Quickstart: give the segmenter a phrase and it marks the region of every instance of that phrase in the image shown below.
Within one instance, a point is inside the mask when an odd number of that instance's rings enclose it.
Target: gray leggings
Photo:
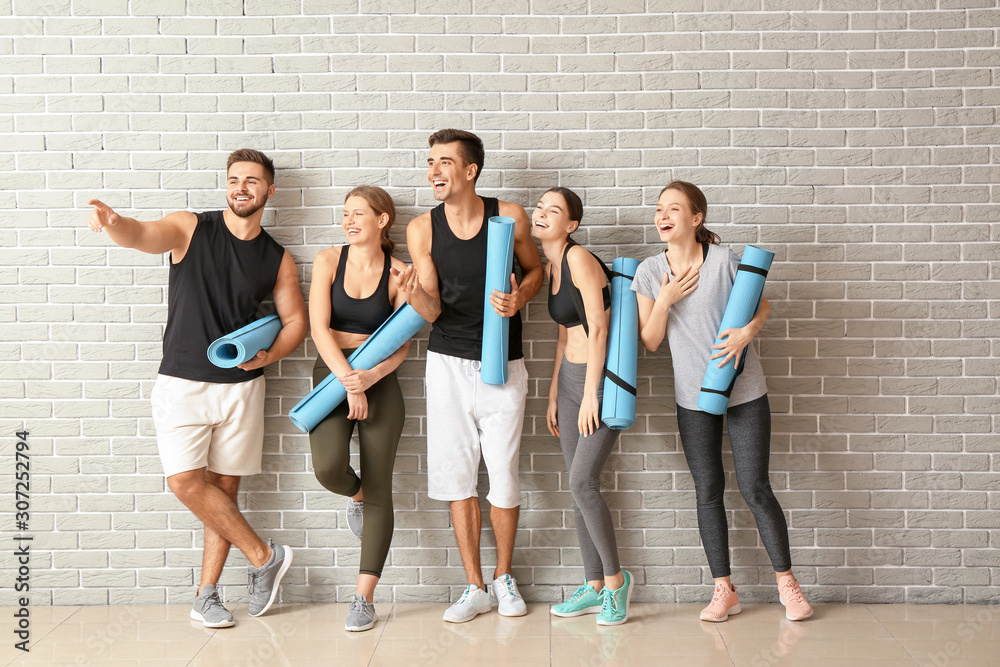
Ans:
[[[600,493],[600,475],[619,434],[602,422],[599,429],[590,436],[581,436],[578,429],[579,408],[582,401],[587,365],[572,363],[563,358],[560,369],[558,383],[558,422],[561,447],[569,475],[574,504],[576,529],[587,581],[600,579],[617,574],[620,570],[614,528],[609,507]],[[598,402],[600,406],[603,379],[598,391]]]
[[[739,490],[754,516],[762,541],[776,572],[791,570],[791,564],[787,526],[782,510],[771,488],[768,476],[769,450],[771,432],[769,404],[766,394],[758,399],[728,408],[726,415]],[[728,529],[723,499],[726,483],[722,460],[722,442],[723,416],[687,409],[677,405],[677,413],[679,430],[685,455],[695,483],[699,529],[713,578],[730,576]]]

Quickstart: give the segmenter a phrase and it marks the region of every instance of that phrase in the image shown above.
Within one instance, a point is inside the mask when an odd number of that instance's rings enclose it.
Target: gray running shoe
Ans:
[[[350,604],[348,615],[345,624],[345,631],[364,631],[373,627],[378,619],[374,606],[366,600],[365,596],[355,593]]]
[[[362,537],[363,523],[363,501],[357,502],[350,498],[347,498],[347,520],[350,531],[357,537]]]
[[[248,587],[250,594],[249,612],[250,616],[260,616],[268,610],[276,599],[280,583],[292,562],[293,552],[289,546],[275,545],[268,539],[268,545],[271,549],[272,555],[268,562],[259,568],[249,566]]]
[[[201,594],[196,596],[190,616],[194,620],[201,621],[206,628],[221,628],[235,626],[233,615],[223,605],[214,585],[208,584],[203,587]]]

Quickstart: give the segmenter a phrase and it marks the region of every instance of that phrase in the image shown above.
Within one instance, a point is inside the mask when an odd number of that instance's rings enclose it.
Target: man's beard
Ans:
[[[259,202],[253,200],[243,203],[234,202],[233,199],[229,199],[228,202],[230,210],[237,216],[241,218],[249,218],[266,205],[266,199]]]

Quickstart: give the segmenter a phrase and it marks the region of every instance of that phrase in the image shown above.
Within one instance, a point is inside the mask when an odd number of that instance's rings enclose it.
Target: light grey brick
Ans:
[[[12,75],[0,81],[0,128],[13,155],[0,160],[5,179],[3,244],[0,283],[18,286],[0,312],[5,397],[55,454],[38,483],[50,529],[65,517],[109,517],[107,527],[51,533],[62,567],[81,570],[88,579],[52,583],[46,603],[162,603],[181,594],[155,578],[197,569],[197,522],[164,487],[146,400],[160,357],[166,278],[163,258],[115,248],[106,237],[78,232],[86,199],[97,194],[133,216],[218,205],[218,151],[248,144],[277,153],[279,194],[267,223],[305,268],[316,248],[343,241],[332,223],[345,188],[359,182],[388,183],[405,219],[433,205],[423,174],[427,134],[446,125],[483,131],[491,166],[480,190],[525,204],[555,182],[576,188],[588,206],[583,241],[603,257],[655,253],[648,217],[660,186],[681,177],[705,187],[715,228],[729,244],[762,243],[779,253],[766,290],[774,308],[760,345],[774,414],[772,481],[789,516],[796,559],[813,600],[956,602],[983,599],[1000,502],[996,494],[994,317],[1000,294],[993,281],[1000,230],[990,188],[999,178],[990,148],[999,142],[993,88],[995,11],[945,4],[886,2],[868,12],[847,3],[736,2],[514,3],[503,16],[467,0],[403,3],[403,14],[380,0],[255,4],[218,0],[194,8],[172,0],[154,10],[147,0],[101,6],[89,0],[71,17],[68,2],[8,21],[19,37],[0,43],[0,59]],[[604,475],[625,555],[634,560],[647,548],[663,561],[636,576],[651,581],[648,600],[700,600],[707,575],[698,541],[691,480],[678,451],[667,354],[641,360],[639,416]],[[282,416],[308,388],[312,344],[270,370],[265,473],[244,484],[266,510],[251,512],[255,524],[306,544],[297,557],[324,569],[323,595],[346,595],[356,547],[322,522],[341,502],[316,486],[308,467],[308,442]],[[529,600],[558,600],[579,566],[562,458],[539,422],[555,343],[540,295],[525,328],[531,393],[522,466],[525,494],[519,543],[537,566],[517,573]],[[403,386],[410,417],[397,464],[397,551],[410,564],[387,572],[385,599],[445,599],[457,595],[458,556],[445,508],[426,499],[421,341]],[[756,582],[765,557],[735,489],[730,489],[739,577]],[[421,571],[445,561],[440,586],[424,583]],[[315,601],[315,591],[288,595]]]

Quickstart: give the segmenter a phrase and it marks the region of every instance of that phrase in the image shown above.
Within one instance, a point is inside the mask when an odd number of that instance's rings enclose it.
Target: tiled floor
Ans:
[[[458,626],[440,621],[445,605],[380,603],[377,607],[382,618],[373,630],[355,634],[343,632],[346,605],[297,604],[279,605],[262,618],[249,618],[244,607],[235,607],[236,627],[211,631],[188,619],[188,607],[44,607],[31,609],[31,652],[26,654],[14,648],[10,633],[0,652],[0,665],[90,665],[306,666],[310,665],[363,666],[540,665],[586,667],[613,665],[651,667],[655,665],[776,667],[781,665],[855,667],[871,666],[1000,667],[1000,606],[872,605],[818,605],[813,619],[799,623],[788,622],[779,605],[744,605],[743,613],[722,624],[701,623],[697,618],[700,605],[635,604],[629,622],[619,627],[597,627],[593,615],[564,620],[549,616],[547,605],[531,605],[525,618],[504,618],[492,613]],[[12,609],[0,609],[0,617],[11,619]]]

